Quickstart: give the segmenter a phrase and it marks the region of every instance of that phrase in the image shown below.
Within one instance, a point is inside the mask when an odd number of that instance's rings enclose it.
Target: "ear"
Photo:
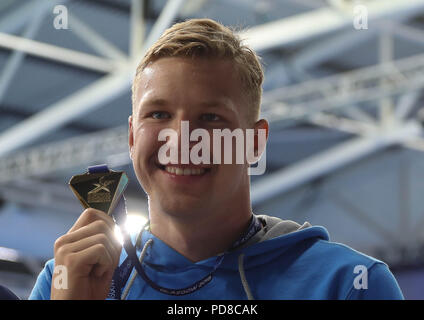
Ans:
[[[254,127],[255,133],[254,140],[254,144],[255,154],[258,154],[258,157],[262,154],[265,149],[265,146],[268,139],[269,131],[269,124],[266,119],[261,119],[255,123]],[[262,130],[265,130],[265,141],[260,141],[259,138],[259,132],[261,129],[262,133],[264,132]]]
[[[132,159],[133,153],[134,140],[133,133],[133,120],[131,114],[128,119],[128,125],[129,127],[128,136],[129,154],[131,159]]]

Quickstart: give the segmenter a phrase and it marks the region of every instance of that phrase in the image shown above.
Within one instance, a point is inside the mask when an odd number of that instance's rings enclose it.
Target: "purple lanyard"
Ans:
[[[179,296],[189,294],[198,290],[210,282],[215,272],[222,263],[226,253],[245,243],[255,234],[261,229],[261,223],[257,217],[253,214],[249,227],[240,239],[235,242],[227,252],[217,257],[215,264],[211,272],[204,277],[193,284],[184,288],[178,289],[167,288],[160,286],[152,281],[146,274],[137,256],[136,249],[132,243],[130,236],[125,229],[126,212],[125,199],[123,195],[112,214],[113,219],[120,228],[122,233],[124,242],[123,245],[128,256],[119,267],[115,270],[107,298],[109,299],[120,300],[122,291],[129,278],[133,268],[137,269],[137,272],[143,279],[147,283],[154,289],[162,293],[170,295]],[[90,167],[88,169],[89,173],[100,172],[109,172],[107,165]]]

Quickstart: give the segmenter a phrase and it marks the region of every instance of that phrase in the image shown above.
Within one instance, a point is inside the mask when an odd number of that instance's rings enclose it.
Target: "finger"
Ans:
[[[102,276],[106,272],[110,270],[114,270],[116,267],[112,258],[106,247],[101,244],[96,244],[72,255],[72,260],[74,261],[74,265],[85,266],[88,270],[80,270],[86,274],[95,273],[96,276]]]
[[[73,232],[97,220],[102,220],[106,223],[113,229],[113,228],[115,224],[112,218],[113,217],[108,216],[105,212],[95,209],[91,208],[86,208],[80,216],[75,223],[68,232],[69,233]]]
[[[116,248],[110,240],[104,233],[100,233],[80,240],[63,246],[58,254],[69,255],[67,254],[77,253],[85,250],[88,248],[98,245],[102,245],[107,251],[114,262],[119,260],[120,252],[122,250]]]
[[[72,232],[66,234],[59,238],[57,242],[60,242],[56,245],[59,246],[67,244],[78,241],[85,238],[98,234],[105,234],[111,241],[115,247],[119,250],[121,249],[121,245],[115,235],[115,225],[112,229],[104,220],[97,220]]]

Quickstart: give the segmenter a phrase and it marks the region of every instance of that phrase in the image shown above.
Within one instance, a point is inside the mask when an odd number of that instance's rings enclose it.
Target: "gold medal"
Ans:
[[[101,172],[91,173],[87,172],[83,174],[73,176],[69,182],[70,187],[84,208],[89,208],[89,207],[100,210],[110,215],[111,215],[127,186],[128,182],[128,178],[125,172],[121,171],[114,171],[110,170],[107,172]]]

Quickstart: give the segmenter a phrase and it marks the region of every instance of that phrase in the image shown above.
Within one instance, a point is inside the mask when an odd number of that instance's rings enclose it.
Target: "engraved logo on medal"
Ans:
[[[92,184],[96,187],[94,189],[88,192],[88,197],[87,201],[90,203],[98,203],[107,202],[111,201],[111,194],[109,188],[107,188],[112,182],[113,184],[113,180],[105,180],[106,177],[103,176],[99,178],[99,182],[98,183],[94,183]]]

